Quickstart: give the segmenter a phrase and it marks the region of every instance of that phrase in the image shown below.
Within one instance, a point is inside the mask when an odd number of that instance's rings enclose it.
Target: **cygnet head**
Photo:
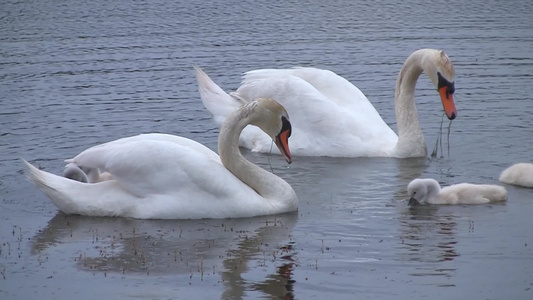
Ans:
[[[89,179],[85,171],[77,165],[74,163],[70,163],[65,166],[65,168],[63,172],[63,177],[84,183],[88,183]]]
[[[292,129],[288,114],[283,106],[271,98],[260,98],[249,104],[253,106],[253,115],[251,116],[250,123],[260,128],[271,137],[273,141],[275,141],[276,145],[289,164],[292,162],[291,155],[289,148],[288,140],[291,135]]]
[[[415,179],[409,183],[407,189],[409,197],[410,197],[408,205],[412,205],[423,204],[427,203],[431,197],[435,197],[438,196],[440,189],[440,185],[436,180],[428,178],[429,179]]]
[[[457,112],[453,98],[454,90],[455,92],[454,79],[454,68],[450,59],[444,51],[433,49],[421,49],[412,54],[422,51],[427,54],[423,56],[422,63],[422,67],[427,76],[431,79],[432,83],[436,86],[441,98],[444,110],[448,118],[452,120],[456,118]]]

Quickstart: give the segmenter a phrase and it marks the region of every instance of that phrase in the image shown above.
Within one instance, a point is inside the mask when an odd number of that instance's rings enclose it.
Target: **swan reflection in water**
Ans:
[[[254,291],[268,297],[293,298],[291,275],[297,260],[290,237],[299,215],[295,213],[243,219],[204,220],[146,220],[114,218],[84,217],[59,213],[49,221],[48,225],[32,238],[32,253],[43,257],[57,255],[65,256],[73,259],[59,260],[66,263],[74,262],[77,269],[104,274],[107,278],[113,275],[126,276],[131,274],[135,275],[160,276],[170,275],[180,277],[174,282],[184,288],[194,283],[193,288],[204,281],[206,285],[223,284],[225,288],[221,297],[240,298],[245,292]],[[243,275],[258,266],[264,271],[266,264],[269,268],[275,266],[276,273],[252,280],[243,280]]]
[[[420,177],[422,174],[426,173],[430,163],[425,158],[421,159],[415,159],[397,160],[398,172],[397,174],[398,186],[397,192],[393,195],[395,199],[402,203],[398,218],[399,226],[398,225],[400,243],[396,246],[400,250],[396,260],[421,263],[417,270],[410,275],[415,276],[427,276],[442,275],[448,277],[452,277],[453,268],[442,264],[444,262],[453,260],[458,254],[455,248],[457,242],[455,235],[457,224],[457,217],[453,212],[430,205],[408,206],[408,196],[406,188],[407,184],[414,178]]]
[[[437,165],[436,169],[428,170],[428,162],[405,160],[398,160],[398,190],[393,197],[403,203],[400,207],[398,225],[400,243],[396,246],[400,252],[396,259],[403,262],[413,263],[417,266],[410,276],[424,277],[433,284],[440,286],[455,286],[447,280],[453,277],[457,266],[453,262],[460,254],[457,249],[459,240],[458,236],[459,224],[467,221],[462,213],[473,208],[459,205],[453,206],[423,205],[408,206],[407,184],[413,179],[423,176],[434,176],[440,178],[450,178],[455,177],[444,160],[431,163]],[[473,230],[473,223],[471,227],[466,230]],[[445,282],[437,279],[444,278]]]

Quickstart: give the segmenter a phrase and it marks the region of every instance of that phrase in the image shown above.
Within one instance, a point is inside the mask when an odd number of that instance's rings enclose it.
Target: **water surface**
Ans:
[[[336,1],[261,2],[253,1],[196,1],[169,3],[162,1],[67,1],[61,2],[3,1],[0,16],[0,299],[64,299],[71,298],[156,299],[325,299],[532,299],[533,245],[530,217],[533,213],[533,190],[508,186],[508,204],[407,208],[405,186],[414,177],[432,177],[444,184],[463,182],[498,184],[499,172],[515,162],[530,161],[533,150],[533,104],[529,87],[533,86],[533,3],[529,1],[434,1],[430,3],[381,1]],[[244,152],[246,157],[286,179],[295,189],[301,202],[298,213],[238,220],[140,220],[68,216],[58,213],[49,200],[24,177],[21,156],[50,172],[61,173],[64,160],[97,143],[146,132],[164,132],[190,137],[215,150],[218,130],[200,101],[192,66],[198,64],[226,90],[237,89],[242,71],[267,67],[312,66],[331,69],[360,87],[389,125],[396,130],[393,102],[395,79],[403,61],[413,50],[426,47],[444,49],[455,63],[457,119],[452,123],[449,153],[445,141],[442,155],[419,159],[358,158],[352,159],[295,157],[289,168],[280,156]],[[437,93],[424,75],[417,84],[417,107],[428,147],[431,151],[438,136],[442,113]]]

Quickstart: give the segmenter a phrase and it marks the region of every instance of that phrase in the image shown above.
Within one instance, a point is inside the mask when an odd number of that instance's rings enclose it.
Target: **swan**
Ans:
[[[414,52],[406,60],[397,78],[395,98],[396,116],[399,136],[385,123],[372,104],[360,90],[344,78],[331,71],[312,68],[274,69],[260,69],[245,73],[242,84],[236,91],[229,94],[225,92],[199,67],[195,66],[197,81],[202,102],[220,127],[227,115],[237,107],[246,103],[257,97],[270,97],[275,99],[290,112],[295,136],[291,141],[292,155],[344,157],[423,157],[427,155],[427,148],[419,122],[414,99],[415,86],[419,76],[423,71],[437,88],[447,117],[452,120],[458,115],[453,101],[454,85],[454,69],[451,61],[444,51],[432,49],[422,49]],[[270,139],[255,128],[246,128],[240,138],[240,145],[257,152],[271,152]]]
[[[518,163],[509,167],[502,172],[499,179],[501,182],[520,186],[533,188],[533,163]]]
[[[96,169],[110,174],[111,178],[95,183],[78,181],[42,171],[23,160],[29,170],[29,177],[52,201],[57,208],[64,213],[92,216],[115,216],[145,219],[190,219],[213,218],[234,218],[283,213],[297,210],[298,199],[294,190],[288,183],[279,177],[246,160],[239,151],[238,139],[241,132],[249,123],[259,127],[273,139],[288,163],[292,162],[287,138],[291,135],[291,124],[286,110],[278,103],[271,99],[262,98],[241,107],[227,117],[219,133],[218,148],[220,156],[201,144],[183,137],[155,133],[123,138],[89,148],[66,162],[88,169]]]
[[[409,205],[420,203],[439,204],[481,204],[485,203],[506,201],[507,197],[507,193],[505,188],[497,185],[489,185],[462,183],[449,186],[442,188],[436,180],[429,178],[424,179],[415,179],[408,184],[407,190],[410,198]]]

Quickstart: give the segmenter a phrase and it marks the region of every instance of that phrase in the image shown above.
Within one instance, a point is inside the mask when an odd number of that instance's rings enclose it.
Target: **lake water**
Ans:
[[[464,182],[497,184],[500,172],[513,163],[533,160],[533,103],[530,91],[533,84],[533,1],[434,1],[423,4],[418,1],[162,1],[5,1],[0,6],[0,299],[326,299],[533,299],[533,190],[508,186],[508,204],[409,208],[407,204],[406,185],[414,177],[432,177],[444,184]],[[21,157],[49,171],[60,174],[64,160],[95,144],[138,133],[163,132],[190,137],[215,150],[218,130],[200,101],[192,65],[199,65],[226,90],[237,89],[242,71],[261,68],[312,66],[330,69],[354,83],[366,94],[389,125],[396,130],[393,103],[395,80],[403,62],[413,50],[427,47],[444,49],[455,64],[457,119],[452,122],[449,146],[444,138],[443,155],[419,159],[360,158],[352,159],[295,157],[289,167],[280,156],[244,152],[247,158],[284,178],[295,188],[300,200],[298,213],[236,220],[161,221],[67,216],[57,212],[50,200],[25,178]],[[429,152],[435,147],[442,116],[442,107],[428,77],[422,76],[417,85],[417,105]]]

